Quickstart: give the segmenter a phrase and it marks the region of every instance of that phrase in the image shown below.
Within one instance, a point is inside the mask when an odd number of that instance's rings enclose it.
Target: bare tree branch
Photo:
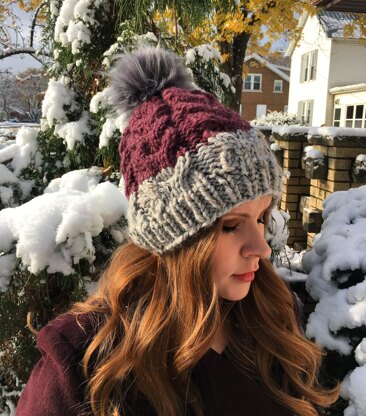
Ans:
[[[43,2],[42,2],[36,10],[35,14],[32,20],[30,36],[30,47],[33,47],[34,36],[35,28],[37,24],[37,21],[38,15],[40,11],[44,6],[47,3]]]

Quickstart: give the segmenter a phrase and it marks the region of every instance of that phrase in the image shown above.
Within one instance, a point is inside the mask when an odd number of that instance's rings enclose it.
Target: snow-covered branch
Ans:
[[[0,52],[0,59],[3,59],[12,56],[20,54],[28,54],[33,55],[36,53],[36,49],[32,47],[20,47],[16,48],[7,48]]]

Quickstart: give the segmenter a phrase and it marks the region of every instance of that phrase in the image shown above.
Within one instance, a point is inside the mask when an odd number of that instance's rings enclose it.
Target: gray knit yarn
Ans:
[[[212,225],[216,219],[228,212],[232,208],[244,202],[255,199],[263,195],[272,195],[274,205],[281,196],[281,178],[280,169],[273,154],[261,134],[253,129],[247,131],[238,131],[234,133],[220,133],[208,140],[208,144],[198,145],[196,150],[179,157],[174,167],[164,169],[157,175],[144,181],[130,197],[128,215],[130,238],[137,244],[149,250],[161,254],[175,248],[188,237],[195,234],[199,229]]]

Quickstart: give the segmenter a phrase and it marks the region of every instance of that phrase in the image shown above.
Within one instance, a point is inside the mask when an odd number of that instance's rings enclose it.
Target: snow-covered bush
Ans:
[[[267,241],[270,246],[272,250],[271,257],[274,264],[279,259],[280,253],[284,251],[286,246],[289,235],[288,226],[288,222],[291,216],[286,212],[274,208],[269,219],[268,227],[266,237]]]
[[[289,114],[285,112],[272,111],[268,111],[267,115],[264,115],[256,119],[251,121],[251,125],[262,126],[270,126],[287,125],[304,126],[306,125],[302,120],[298,119],[296,114]]]
[[[206,91],[211,93],[217,97],[222,103],[228,103],[233,97],[235,93],[235,89],[228,75],[219,70],[219,65],[221,62],[221,55],[217,48],[207,44],[203,44],[187,50],[185,57],[185,62],[188,68],[190,68],[196,83]]]
[[[366,186],[358,188],[334,193],[324,202],[323,216],[324,220],[321,232],[315,240],[313,249],[303,257],[303,267],[309,274],[307,281],[307,289],[310,294],[317,302],[314,312],[309,316],[306,332],[307,336],[314,339],[318,345],[326,348],[328,356],[327,374],[343,381],[342,394],[344,399],[349,400],[349,404],[344,413],[345,416],[366,416],[366,410],[365,394],[366,388],[365,344],[366,332]]]
[[[0,143],[0,210],[5,207],[16,206],[30,198],[31,198],[37,184],[37,177],[39,177],[40,168],[42,164],[42,156],[40,152],[37,137],[39,132],[39,128],[23,127],[19,131],[15,140],[6,140]]]

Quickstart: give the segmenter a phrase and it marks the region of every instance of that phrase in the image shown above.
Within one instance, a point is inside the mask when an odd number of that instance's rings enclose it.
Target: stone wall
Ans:
[[[283,127],[274,127],[269,140],[273,142],[271,146],[284,171],[283,186],[283,193],[280,208],[290,213],[288,244],[296,249],[308,248],[312,247],[314,236],[320,231],[322,220],[323,201],[333,192],[346,190],[364,185],[366,181],[366,156],[358,156],[366,154],[366,129],[326,128],[328,127],[312,128],[285,126]]]

